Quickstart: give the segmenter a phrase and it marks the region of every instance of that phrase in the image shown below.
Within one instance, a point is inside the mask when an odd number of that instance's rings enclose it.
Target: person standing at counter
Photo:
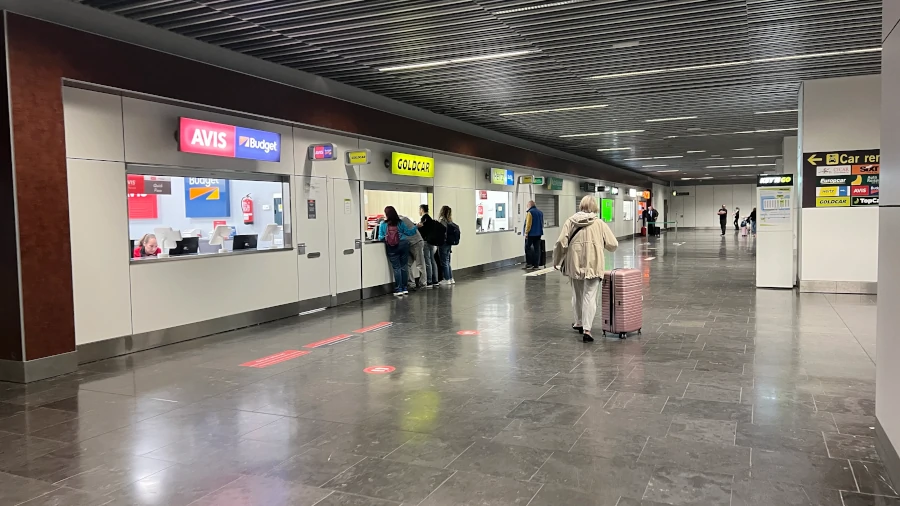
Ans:
[[[425,241],[424,254],[427,281],[425,286],[430,288],[438,286],[439,273],[435,256],[435,252],[436,248],[442,246],[445,241],[446,230],[444,226],[437,221],[432,219],[428,213],[429,209],[427,204],[422,204],[418,207],[421,220],[418,227]]]
[[[452,220],[452,209],[446,205],[441,208],[439,215],[439,221],[445,228],[447,232],[445,243],[439,247],[439,255],[444,281],[448,284],[455,284],[450,264],[451,250],[454,238],[458,243],[459,235],[459,228]]]
[[[160,251],[157,240],[154,234],[144,234],[139,241],[133,252],[133,258],[156,257],[159,255]]]
[[[394,207],[388,206],[384,209],[385,221],[379,226],[378,239],[385,242],[388,257],[393,270],[395,285],[394,296],[408,295],[407,283],[408,277],[409,237],[415,235],[416,227],[409,227],[403,223]]]
[[[410,248],[410,252],[408,262],[408,268],[409,276],[408,285],[410,289],[422,288],[426,281],[425,277],[426,271],[424,256],[424,240],[413,221],[406,216],[400,216],[401,221],[409,228],[416,230],[416,233],[409,238]]]

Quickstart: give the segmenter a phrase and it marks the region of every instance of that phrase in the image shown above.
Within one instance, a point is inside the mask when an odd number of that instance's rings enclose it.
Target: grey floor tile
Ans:
[[[841,490],[856,490],[856,484],[851,470],[849,461],[818,456],[801,452],[754,450],[752,467],[748,476],[754,480],[771,481],[807,485],[814,487]]]
[[[636,460],[643,450],[649,438],[648,436],[623,433],[612,434],[602,431],[587,429],[572,447],[569,452],[609,458],[619,458],[625,460]]]
[[[329,450],[311,449],[301,454],[296,456],[268,471],[267,475],[284,480],[312,486],[320,487],[339,474],[365,459],[363,456]]]
[[[826,445],[828,449],[829,456],[833,458],[873,462],[880,462],[880,458],[875,448],[875,438],[871,437],[826,433],[824,435]]]
[[[45,482],[12,475],[0,472],[0,504],[16,505],[51,492],[60,487],[51,485]]]
[[[735,403],[681,398],[670,398],[668,402],[663,410],[663,414],[676,415],[681,415],[693,418],[702,419],[720,420],[740,422],[750,422],[753,415],[752,407]]]
[[[735,429],[738,422],[718,420],[698,419],[679,415],[674,418],[667,434],[666,438],[679,440],[685,442],[692,442],[709,443],[723,445],[735,445]]]
[[[536,401],[524,400],[506,416],[510,418],[522,419],[528,421],[550,425],[573,425],[587,411],[587,407],[540,401]]]
[[[816,405],[819,411],[831,412],[832,413],[851,414],[865,416],[875,416],[875,403],[874,398],[867,398],[838,396],[814,395]]]
[[[625,506],[628,502],[623,502],[621,498],[610,499],[606,499],[602,496],[567,488],[553,484],[545,484],[534,497],[529,506],[546,506],[573,505],[584,506]],[[640,506],[640,501],[638,501],[635,506]]]
[[[734,387],[689,383],[684,394],[685,398],[704,400],[736,403],[741,401],[742,392],[740,387]]]
[[[834,413],[833,416],[837,429],[841,434],[856,435],[871,437],[875,437],[875,432],[876,418],[873,416],[864,416],[859,415]]]
[[[102,506],[110,503],[112,499],[108,497],[79,490],[61,487],[47,494],[43,495],[21,504],[21,506]]]
[[[738,425],[735,444],[761,450],[780,451],[784,450],[803,452],[827,457],[828,454],[822,432],[802,429],[788,429],[775,426],[768,426],[743,423]]]
[[[514,420],[495,437],[492,442],[510,445],[517,445],[544,450],[559,451],[569,451],[585,430],[568,426],[552,426],[521,420]]]
[[[569,385],[552,385],[552,389],[545,393],[539,400],[547,402],[585,406],[597,407],[602,408],[616,392],[605,391],[605,385],[590,387],[589,386]]]
[[[656,395],[627,392],[615,392],[614,397],[606,404],[605,409],[613,410],[614,409],[622,409],[636,411],[644,411],[654,413],[660,413],[668,400],[670,396],[662,395]]]
[[[314,505],[329,495],[333,491],[285,481],[274,477],[250,476],[243,476],[236,480],[192,503],[191,506],[209,506],[246,504],[251,505],[281,506]]]
[[[391,501],[417,503],[424,499],[453,474],[451,471],[391,461],[374,459],[366,459],[343,472],[324,485],[325,488]]]
[[[646,464],[670,466],[699,471],[735,474],[747,471],[751,464],[751,449],[732,445],[680,441],[671,439],[659,439],[651,438],[641,454],[638,462]]]
[[[334,451],[382,458],[402,445],[417,435],[416,433],[358,426],[348,426],[336,431],[331,432],[308,443],[308,447],[330,452]]]
[[[467,438],[448,439],[435,437],[428,435],[416,435],[397,449],[385,456],[385,459],[425,466],[444,468],[456,459],[468,448],[474,444],[474,440]]]
[[[900,498],[892,497],[878,496],[858,493],[846,492],[841,492],[843,499],[843,506],[900,506]]]
[[[641,497],[649,481],[654,466],[635,463],[624,459],[612,459],[572,453],[554,453],[544,464],[531,481],[556,485],[590,494],[603,503],[617,500],[620,496]]]
[[[890,496],[899,496],[898,491],[894,486],[885,468],[882,464],[874,462],[863,462],[851,461],[851,467],[858,484],[860,492],[867,494]]]
[[[818,489],[794,484],[743,479],[734,482],[731,506],[791,505],[796,506],[842,506],[840,492],[836,490]]]
[[[731,506],[733,476],[729,474],[708,473],[686,470],[673,467],[659,467],[653,473],[643,498],[662,503],[674,505],[688,505],[701,504],[713,506]]]
[[[529,483],[506,478],[459,471],[454,474],[426,499],[420,505],[425,506],[454,506],[464,504],[487,506],[526,506],[541,488],[539,483]]]
[[[194,466],[187,466],[178,464],[145,478],[129,484],[109,494],[113,500],[112,504],[136,504],[141,505],[148,504],[172,506],[185,506],[198,499],[225,486],[241,477],[239,473],[222,472],[218,469],[210,469]]]
[[[788,429],[797,429],[827,432],[837,432],[837,428],[831,413],[823,412],[814,412],[806,410],[783,409],[761,410],[754,409],[752,419],[752,423],[758,425],[773,426]]]
[[[362,496],[350,494],[331,491],[329,495],[312,506],[398,506],[400,503],[393,501],[389,501]]]
[[[513,445],[509,445],[493,442],[477,442],[462,453],[456,460],[449,464],[450,469],[469,472],[476,472],[481,474],[511,478],[524,481],[530,479],[552,453],[551,451]]]

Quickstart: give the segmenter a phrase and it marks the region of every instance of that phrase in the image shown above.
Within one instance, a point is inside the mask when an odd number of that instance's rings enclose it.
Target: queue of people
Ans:
[[[375,239],[385,243],[389,260],[393,270],[395,286],[394,296],[408,295],[410,289],[427,288],[454,284],[451,262],[452,246],[459,243],[459,228],[452,220],[452,209],[448,206],[442,206],[437,221],[429,215],[429,206],[423,203],[419,208],[420,219],[416,224],[408,217],[399,215],[393,206],[389,206],[384,209],[385,220],[380,223]],[[437,252],[441,267],[435,258]]]

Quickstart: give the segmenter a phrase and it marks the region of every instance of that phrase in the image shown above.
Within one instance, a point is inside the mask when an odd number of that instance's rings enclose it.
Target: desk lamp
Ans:
[[[217,251],[220,253],[225,252],[224,246],[224,242],[230,239],[231,227],[226,225],[218,225],[211,233],[210,237],[209,244],[214,246],[217,245],[223,246]]]

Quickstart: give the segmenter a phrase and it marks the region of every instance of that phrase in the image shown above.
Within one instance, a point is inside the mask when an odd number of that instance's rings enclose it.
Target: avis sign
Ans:
[[[231,125],[217,123],[182,117],[179,120],[179,127],[178,138],[180,151],[188,153],[235,158],[274,162],[280,161],[281,138],[278,133],[252,129]]]

